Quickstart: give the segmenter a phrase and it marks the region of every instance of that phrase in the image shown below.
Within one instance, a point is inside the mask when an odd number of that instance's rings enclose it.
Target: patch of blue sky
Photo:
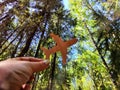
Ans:
[[[113,20],[111,16],[113,15],[113,11],[112,10],[108,12],[108,10],[107,12],[103,6],[102,6],[101,2],[98,1],[97,3],[96,1],[93,7],[93,8],[98,14],[102,14],[108,19],[112,21]],[[94,3],[94,0],[92,1],[93,0],[89,0],[89,2],[91,5],[93,1]],[[102,0],[104,2],[107,0]]]
[[[36,2],[31,0],[29,3],[30,6],[29,9],[30,14],[34,13],[32,12],[39,13],[37,12],[42,11],[42,9],[35,8],[36,4]],[[44,6],[43,2],[42,2],[38,4],[42,7],[44,7]]]
[[[64,8],[69,10],[69,1],[67,0],[63,0]]]
[[[19,23],[18,21],[19,19],[15,14],[13,22],[16,27]]]
[[[38,12],[38,9],[36,8],[34,8],[36,4],[36,2],[32,1],[30,1],[29,6],[30,4],[29,11],[31,15],[33,11],[34,12]]]
[[[32,1],[30,1],[29,5],[31,6],[29,7],[34,7],[36,4],[36,2]]]
[[[5,8],[4,7],[5,13],[9,11],[9,10],[13,8],[14,4],[15,3],[11,3],[7,4]]]
[[[77,77],[72,78],[72,83],[73,85],[75,90],[77,89],[77,85],[76,78]]]
[[[4,0],[0,0],[1,3],[5,1]]]
[[[72,47],[71,45],[70,53],[68,55],[68,59],[74,60],[78,58],[78,56],[77,58],[78,52],[76,44],[75,43]]]

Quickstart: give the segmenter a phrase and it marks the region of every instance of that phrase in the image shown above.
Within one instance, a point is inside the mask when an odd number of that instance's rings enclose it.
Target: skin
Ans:
[[[33,77],[33,73],[37,72],[42,71],[47,68],[48,68],[49,64],[49,61],[48,60],[44,60],[36,58],[30,57],[16,57],[18,58],[13,58],[5,60],[0,62],[0,90],[30,90],[30,88],[31,88],[29,84],[26,84],[26,82],[27,82],[30,81],[28,82],[32,81]]]

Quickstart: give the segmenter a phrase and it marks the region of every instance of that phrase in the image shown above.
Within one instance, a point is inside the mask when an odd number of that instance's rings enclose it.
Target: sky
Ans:
[[[65,9],[69,9],[69,1],[67,0],[63,0],[63,3],[65,7]]]
[[[3,2],[3,0],[0,0],[0,2]]]

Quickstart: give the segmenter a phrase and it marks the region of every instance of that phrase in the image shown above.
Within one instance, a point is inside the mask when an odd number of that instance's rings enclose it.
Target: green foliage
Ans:
[[[34,82],[32,90],[91,90],[115,90],[115,87],[120,88],[120,69],[119,71],[120,65],[120,35],[120,11],[119,0],[113,0],[115,1],[109,0],[69,0],[69,6],[70,12],[69,10],[65,10],[61,0],[21,0],[17,1],[9,0],[3,1],[0,5],[0,35],[0,60],[4,60],[10,57],[25,56],[31,56],[36,57],[43,58],[45,57],[40,49],[40,45],[49,48],[55,46],[55,42],[50,38],[49,34],[54,33],[60,36],[64,40],[68,40],[76,36],[79,42],[68,50],[68,60],[67,58],[68,63],[66,65],[62,65],[61,58],[61,54],[54,55],[50,56],[51,65],[50,68],[42,72],[36,74],[36,78]]]
[[[118,72],[119,74],[119,57],[120,55],[116,52],[119,52],[119,48],[118,50],[119,44],[119,22],[119,16],[117,13],[119,12],[119,8],[118,3],[120,3],[118,0],[112,1],[110,0],[102,2],[103,1],[91,0],[87,0],[83,1],[79,0],[70,0],[70,6],[72,15],[77,18],[77,24],[74,30],[73,30],[76,34],[76,36],[80,38],[81,42],[77,45],[80,45],[79,48],[82,44],[83,49],[80,48],[82,52],[83,59],[86,58],[87,58],[86,63],[87,63],[88,71],[92,72],[92,79],[95,83],[95,85],[94,89],[110,89],[111,84],[112,84],[111,80],[115,81],[118,83],[114,85],[119,88],[119,81],[118,76],[115,76],[116,74],[119,75]],[[96,48],[99,53],[96,52],[96,55],[100,55],[101,58],[102,56],[102,62],[99,57],[94,61],[95,58],[90,56],[94,56],[93,54],[89,54],[92,53],[94,50],[94,54],[95,54],[95,50]],[[109,69],[107,73],[106,68],[105,62],[106,63],[108,64],[110,68]],[[103,80],[102,82],[102,77],[106,77],[105,82]],[[87,52],[86,54],[86,49],[90,50],[88,54]],[[86,39],[81,38],[80,36],[86,37],[84,38]],[[110,74],[113,77],[109,77],[109,72]],[[115,68],[111,70],[112,67],[115,67]],[[114,30],[112,29],[110,28],[114,28]],[[111,67],[111,64],[112,65],[114,66]],[[103,69],[104,64],[105,66]],[[107,83],[107,84],[105,83],[106,81]],[[90,42],[92,41],[93,43]],[[100,79],[98,78],[101,77]],[[117,24],[116,22],[117,20]],[[91,41],[90,39],[91,37]],[[114,55],[113,53],[114,51]],[[106,58],[106,62],[105,60]],[[95,63],[95,67],[94,65]],[[98,76],[97,74],[98,72]],[[113,72],[113,76],[112,74]],[[114,81],[113,83],[115,83]],[[112,62],[114,63],[111,63]],[[102,65],[99,65],[100,64]],[[99,76],[100,75],[102,76]]]

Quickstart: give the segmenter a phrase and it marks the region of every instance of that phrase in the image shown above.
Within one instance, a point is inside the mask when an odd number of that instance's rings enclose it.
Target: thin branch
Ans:
[[[110,77],[111,75],[112,82],[113,82],[116,87],[117,85],[116,81],[112,78],[112,74],[111,71],[104,58],[102,55],[102,53],[100,52],[98,47],[93,37],[91,32],[86,23],[85,21],[85,26],[87,29],[92,40],[94,45],[95,45],[96,50],[97,50],[100,57],[101,58],[104,65],[109,73]]]
[[[27,52],[29,49],[31,43],[36,31],[37,31],[37,30],[36,26],[35,28],[31,34],[28,38],[26,42],[26,44],[24,48],[22,50],[18,56],[21,57],[19,56],[24,56]]]
[[[22,32],[24,30],[21,30],[15,38],[3,49],[1,50],[0,55],[4,52],[5,52],[6,49],[13,43]]]
[[[22,34],[21,33],[20,38],[16,46],[11,55],[11,58],[15,57],[15,55],[17,51],[17,49],[23,38]]]
[[[44,16],[43,21],[45,21],[45,24],[42,31],[42,34],[39,40],[36,52],[35,53],[34,57],[38,57],[39,49],[40,51],[40,46],[42,42],[44,35],[47,25],[48,18],[45,13],[46,13],[46,10],[44,8],[43,16],[43,18]],[[36,84],[34,84],[38,82],[38,78],[37,78],[39,75],[39,73],[36,73],[35,76],[35,78],[33,82],[32,90],[34,90],[36,88]],[[41,21],[42,21],[42,20],[41,19]]]
[[[2,47],[8,40],[18,29],[20,27],[17,27],[8,37],[0,46],[2,49]]]

